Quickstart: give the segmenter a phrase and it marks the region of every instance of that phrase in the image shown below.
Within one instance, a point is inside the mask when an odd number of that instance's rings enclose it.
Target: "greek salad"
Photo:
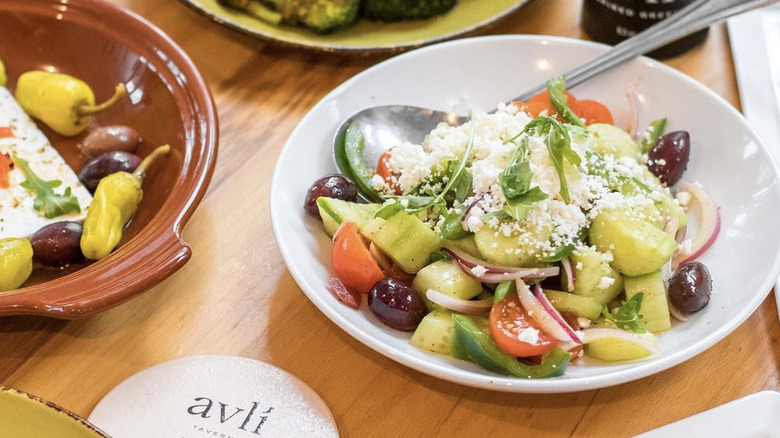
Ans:
[[[575,359],[584,355],[609,363],[659,357],[656,336],[671,329],[673,317],[682,320],[708,306],[713,281],[705,265],[695,260],[716,240],[720,225],[719,208],[701,185],[683,180],[692,141],[687,131],[666,132],[666,119],[654,120],[645,130],[617,128],[609,108],[594,100],[581,100],[566,91],[564,78],[552,78],[545,91],[524,102],[501,104],[495,113],[474,112],[470,121],[460,126],[439,125],[419,144],[390,145],[373,170],[362,161],[363,135],[354,124],[346,129],[342,173],[318,179],[308,191],[303,209],[322,222],[325,232],[333,238],[329,284],[335,298],[356,310],[365,302],[372,316],[391,329],[412,332],[409,342],[417,348],[473,362],[488,371],[524,378],[559,377]],[[696,234],[686,237],[690,215],[696,216]]]

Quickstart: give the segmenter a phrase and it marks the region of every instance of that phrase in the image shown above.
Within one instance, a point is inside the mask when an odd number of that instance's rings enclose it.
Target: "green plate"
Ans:
[[[217,0],[180,0],[220,24],[250,35],[291,46],[333,52],[375,53],[401,51],[445,40],[470,32],[488,25],[504,17],[529,2],[531,0],[459,0],[457,5],[446,14],[426,20],[392,23],[381,23],[359,18],[353,26],[325,35],[319,35],[306,29],[285,25],[272,25],[218,4]]]
[[[93,426],[74,414],[58,406],[26,393],[0,385],[0,437],[17,438],[110,438]]]

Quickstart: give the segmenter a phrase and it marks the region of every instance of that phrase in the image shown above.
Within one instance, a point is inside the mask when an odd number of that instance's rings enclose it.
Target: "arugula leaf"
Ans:
[[[461,208],[451,213],[450,213],[445,210],[442,214],[445,218],[441,228],[440,234],[443,239],[450,240],[459,240],[470,236],[472,233],[464,228],[462,224],[463,215],[465,214],[466,208],[462,206]]]
[[[551,263],[560,261],[565,258],[571,255],[575,249],[575,245],[565,245],[560,247],[552,254],[550,256],[539,258],[539,261],[546,263]]]
[[[647,153],[652,148],[660,137],[665,133],[667,122],[667,118],[663,118],[651,122],[647,128],[642,140],[641,147],[641,153]]]
[[[444,251],[438,251],[431,253],[429,256],[428,264],[430,264],[434,263],[438,261],[448,261],[453,260],[451,256],[448,252]]]
[[[566,93],[566,84],[565,79],[562,75],[557,77],[554,77],[547,81],[546,86],[549,93],[550,100],[560,116],[570,124],[579,127],[586,127],[582,121],[568,106],[568,101]]]
[[[642,321],[643,317],[639,312],[643,298],[643,293],[640,292],[624,302],[620,308],[615,312],[610,312],[606,305],[603,306],[602,313],[605,319],[612,321],[618,328],[635,333],[644,333],[646,330]]]
[[[430,204],[433,198],[428,196],[408,195],[392,197],[375,213],[374,217],[378,217],[384,219],[388,219],[395,214],[404,210],[411,213],[415,213],[423,209]]]
[[[27,161],[15,155],[13,157],[14,163],[21,169],[25,176],[26,180],[19,185],[28,190],[36,192],[36,198],[32,207],[41,212],[49,219],[69,213],[74,212],[80,212],[81,210],[78,200],[75,196],[71,194],[71,187],[66,188],[62,195],[56,194],[53,189],[58,187],[63,183],[59,180],[45,181],[33,172]]]
[[[374,217],[384,219],[386,220],[401,211],[405,209],[398,199],[394,199],[383,206],[375,213]]]
[[[534,202],[546,199],[548,196],[537,186],[530,188],[533,174],[528,159],[528,137],[524,136],[520,141],[516,148],[509,157],[506,169],[499,174],[498,181],[506,200],[503,211],[511,217],[519,221],[524,219]]]
[[[537,135],[546,135],[545,142],[552,162],[560,181],[560,194],[565,203],[569,203],[570,201],[567,182],[565,176],[564,165],[564,161],[568,161],[571,165],[578,166],[581,164],[581,158],[571,147],[571,141],[567,130],[563,125],[553,118],[547,116],[543,116],[535,119],[526,126],[526,130],[534,130]]]
[[[480,216],[481,221],[486,223],[490,221],[491,219],[495,218],[499,220],[507,220],[512,218],[505,210],[498,211],[487,213]]]
[[[499,302],[506,298],[507,295],[511,292],[516,292],[516,285],[514,280],[503,281],[503,282],[499,283],[494,292],[494,302]]]

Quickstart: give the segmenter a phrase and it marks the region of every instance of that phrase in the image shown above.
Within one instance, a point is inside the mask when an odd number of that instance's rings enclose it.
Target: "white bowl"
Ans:
[[[302,207],[308,186],[319,177],[336,172],[331,153],[333,134],[342,121],[362,108],[383,104],[408,104],[467,113],[471,106],[486,110],[609,49],[605,46],[576,40],[534,36],[494,36],[460,40],[420,49],[385,61],[355,76],[330,93],[309,112],[290,137],[278,161],[272,182],[271,213],[277,241],[290,271],[304,292],[326,316],[361,342],[392,359],[427,374],[471,386],[503,391],[534,393],[554,393],[594,389],[631,381],[668,369],[709,348],[730,333],[756,309],[771,288],[780,270],[780,230],[772,221],[780,203],[777,167],[767,150],[739,112],[709,89],[671,68],[647,58],[636,59],[573,89],[578,98],[597,98],[612,109],[618,126],[628,126],[629,110],[625,92],[632,88],[640,98],[644,122],[666,116],[669,120],[668,130],[689,130],[692,140],[691,160],[684,178],[702,183],[721,207],[722,227],[717,241],[700,260],[708,266],[713,278],[713,292],[709,306],[685,323],[676,323],[670,332],[658,336],[661,358],[615,365],[589,360],[571,364],[564,376],[550,379],[526,380],[493,374],[467,362],[421,351],[408,344],[409,335],[383,326],[364,307],[356,311],[339,303],[328,290],[330,242],[319,222],[307,216]]]

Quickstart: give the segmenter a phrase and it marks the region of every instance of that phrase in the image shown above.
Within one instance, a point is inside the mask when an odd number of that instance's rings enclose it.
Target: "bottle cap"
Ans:
[[[300,379],[272,365],[248,358],[228,356],[193,356],[160,364],[131,376],[108,393],[97,405],[88,420],[114,438],[196,438],[217,437],[221,438],[296,437],[338,437],[338,431],[331,413],[321,398]]]

